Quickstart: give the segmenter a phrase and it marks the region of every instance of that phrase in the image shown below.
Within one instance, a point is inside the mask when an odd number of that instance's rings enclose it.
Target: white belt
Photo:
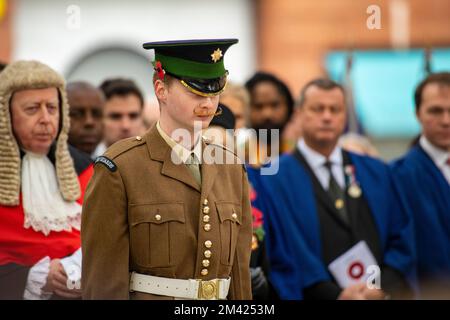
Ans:
[[[226,299],[228,294],[231,278],[225,279],[202,280],[196,279],[187,279],[185,280],[151,276],[132,272],[130,279],[130,292],[135,291],[177,298],[206,300]]]

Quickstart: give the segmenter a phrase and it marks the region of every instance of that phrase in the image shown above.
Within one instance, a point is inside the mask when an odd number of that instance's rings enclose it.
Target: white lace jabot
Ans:
[[[81,205],[74,201],[70,202],[64,200],[59,189],[57,179],[55,168],[46,155],[38,155],[27,151],[22,161],[21,187],[22,191],[23,206],[25,214],[24,228],[28,228],[31,226],[35,231],[39,231],[47,235],[52,231],[70,231],[74,228],[80,231],[81,213]]]

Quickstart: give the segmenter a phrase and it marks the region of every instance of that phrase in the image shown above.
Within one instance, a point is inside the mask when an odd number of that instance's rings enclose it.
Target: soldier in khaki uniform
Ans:
[[[252,220],[246,171],[235,155],[221,146],[212,144],[194,132],[194,123],[200,123],[202,128],[206,128],[217,110],[218,96],[225,86],[227,73],[223,64],[223,55],[230,45],[237,43],[234,39],[146,43],[143,48],[155,50],[155,67],[154,86],[161,110],[160,121],[143,136],[123,140],[110,147],[104,155],[96,159],[95,172],[86,192],[82,218],[82,238],[83,260],[82,286],[84,299],[251,299],[249,263],[251,251]],[[205,161],[206,150],[218,158],[234,160],[234,164],[218,164]],[[177,139],[174,130],[182,128],[192,134],[191,139]]]

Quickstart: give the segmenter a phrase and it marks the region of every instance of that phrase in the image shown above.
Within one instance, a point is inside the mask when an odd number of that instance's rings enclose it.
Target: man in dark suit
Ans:
[[[254,187],[263,201],[267,248],[271,267],[271,281],[281,299],[382,299],[410,292],[407,277],[411,274],[413,266],[410,222],[391,182],[389,171],[386,165],[375,159],[346,152],[339,147],[337,142],[344,129],[346,121],[345,93],[342,87],[329,79],[316,79],[307,84],[301,92],[298,115],[302,126],[303,138],[299,140],[293,154],[280,156],[279,171],[274,175],[263,175],[249,169],[249,176]],[[374,283],[368,280],[370,275],[376,275]],[[381,281],[378,276],[376,269],[381,272]]]

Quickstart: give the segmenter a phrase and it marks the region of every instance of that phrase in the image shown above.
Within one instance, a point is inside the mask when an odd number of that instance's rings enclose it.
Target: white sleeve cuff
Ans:
[[[72,254],[72,255],[62,259],[60,261],[66,273],[68,280],[68,287],[72,289],[80,289],[81,283],[81,275],[82,255],[81,248],[80,248]]]
[[[48,300],[52,295],[52,293],[43,292],[42,289],[46,284],[49,271],[50,267],[50,263],[51,259],[47,256],[46,256],[34,265],[29,271],[26,285],[24,293],[23,298],[27,300]]]

